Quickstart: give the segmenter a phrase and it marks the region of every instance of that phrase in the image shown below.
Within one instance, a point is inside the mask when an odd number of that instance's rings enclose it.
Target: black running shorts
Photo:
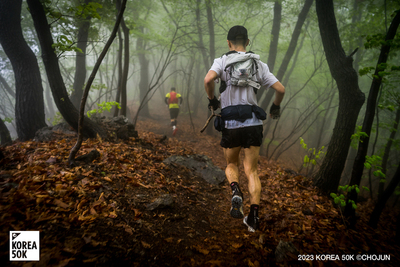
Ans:
[[[263,125],[253,126],[234,129],[224,129],[222,132],[222,138],[220,144],[223,148],[230,148],[239,147],[248,148],[251,146],[255,146],[260,147],[262,143],[263,135]]]
[[[170,113],[170,118],[172,119],[176,119],[178,116],[179,112],[179,108],[171,108],[169,109]]]

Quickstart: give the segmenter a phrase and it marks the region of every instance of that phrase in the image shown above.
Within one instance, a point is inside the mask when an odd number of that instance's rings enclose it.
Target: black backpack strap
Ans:
[[[221,79],[221,83],[219,89],[219,93],[221,94],[225,91],[227,87],[226,82]]]

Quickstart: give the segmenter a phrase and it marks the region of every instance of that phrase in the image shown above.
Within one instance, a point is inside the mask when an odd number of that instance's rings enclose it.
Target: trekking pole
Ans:
[[[206,129],[210,122],[213,117],[216,116],[220,117],[221,115],[215,113],[213,108],[211,107],[212,114],[210,116],[207,120],[204,126],[200,131],[201,133],[204,132],[205,128]]]

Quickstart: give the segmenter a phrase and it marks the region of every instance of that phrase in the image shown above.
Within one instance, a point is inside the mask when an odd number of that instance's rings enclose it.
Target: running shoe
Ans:
[[[243,222],[247,227],[248,225],[248,231],[251,232],[256,232],[254,231],[258,230],[259,226],[259,218],[257,217],[254,218],[252,222],[248,222],[248,216],[246,216],[243,221]]]
[[[233,192],[231,201],[232,205],[230,212],[230,213],[233,218],[237,218],[240,219],[244,217],[243,208],[243,200],[241,192],[237,189],[236,188]]]
[[[175,136],[177,132],[177,130],[176,126],[173,126],[173,136]]]

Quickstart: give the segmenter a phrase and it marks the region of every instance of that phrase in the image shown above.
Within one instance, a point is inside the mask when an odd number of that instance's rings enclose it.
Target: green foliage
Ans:
[[[263,147],[266,148],[269,142],[270,144],[271,140],[272,139],[267,138],[265,138],[263,142]],[[277,141],[272,141],[272,144],[276,146],[280,145],[279,144],[279,142]]]
[[[376,155],[371,155],[373,156],[366,156],[366,161],[365,159],[364,165],[366,169],[375,169],[375,171],[373,171],[373,175],[379,178],[384,178],[380,180],[380,182],[385,183],[385,181],[386,175],[381,171],[382,169],[381,165],[382,163],[382,158]]]
[[[325,154],[325,152],[321,151],[326,147],[322,146],[318,151],[314,148],[311,148],[307,149],[307,145],[302,137],[300,137],[300,144],[303,148],[303,149],[307,150],[307,153],[309,153],[305,155],[303,161],[303,165],[304,167],[308,167],[310,164],[314,165],[318,164],[316,160],[320,159],[323,154]]]
[[[400,194],[400,186],[397,186],[395,189],[395,193],[394,191],[395,195],[399,196]]]
[[[7,117],[3,119],[3,122],[7,122],[10,123],[14,120],[11,118]]]
[[[346,206],[346,200],[345,202],[346,196],[347,194],[354,190],[355,190],[357,194],[360,192],[358,185],[354,185],[350,186],[348,185],[344,185],[346,186],[340,186],[339,185],[338,190],[340,194],[331,193],[330,195],[334,200],[335,204],[339,205],[339,203],[342,207]],[[353,209],[357,209],[357,206],[355,202],[354,201],[349,199],[348,202],[349,203],[352,205]],[[362,188],[367,191],[369,191],[369,189],[367,187],[363,186]]]
[[[83,53],[82,50],[75,46],[73,42],[65,35],[61,35],[57,37],[57,42],[53,43],[52,46],[55,50],[56,54],[61,54],[68,51],[72,51],[76,52]]]
[[[393,112],[394,110],[395,112],[395,106],[393,105],[387,105],[379,104],[378,107],[379,109],[384,110],[386,109]]]
[[[363,142],[362,139],[368,137],[368,134],[364,133],[366,132],[361,132],[362,126],[356,126],[356,133],[354,133],[351,137],[351,147],[354,147],[352,148],[357,149],[358,147],[358,142]]]
[[[85,19],[89,17],[94,18],[101,19],[101,17],[97,10],[97,9],[101,9],[103,6],[99,3],[93,2],[89,2],[87,5],[83,4],[76,7],[73,7],[68,10],[73,13],[74,13],[75,17],[80,18],[81,16],[84,20]]]
[[[104,84],[100,84],[96,85],[92,85],[91,88],[92,89],[96,90],[107,89],[107,86]]]
[[[115,106],[119,109],[121,109],[120,104],[120,103],[113,101],[111,102],[107,102],[103,101],[103,102],[99,104],[100,103],[96,104],[99,106],[99,109],[94,109],[87,112],[87,116],[90,118],[92,114],[101,113],[106,110],[109,112],[113,106]]]
[[[63,120],[63,118],[60,112],[56,112],[56,113],[52,120],[49,118],[48,119],[49,123],[51,121],[51,123],[53,126],[58,124],[62,122]]]
[[[375,70],[375,67],[367,67],[363,68],[360,68],[359,71],[359,75],[362,76],[367,75],[365,74],[370,74],[371,72],[371,71]]]

